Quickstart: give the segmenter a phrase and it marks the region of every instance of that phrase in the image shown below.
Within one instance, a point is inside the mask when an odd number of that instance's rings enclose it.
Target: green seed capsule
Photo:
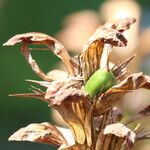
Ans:
[[[116,82],[115,77],[112,73],[107,71],[103,69],[100,69],[98,70],[90,77],[85,86],[85,90],[91,97],[95,97],[98,94],[100,94],[104,92],[113,86]]]

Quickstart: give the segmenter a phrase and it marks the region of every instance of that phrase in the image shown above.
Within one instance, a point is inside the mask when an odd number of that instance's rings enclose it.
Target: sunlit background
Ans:
[[[52,122],[60,122],[53,112],[47,107],[47,104],[34,99],[19,98],[13,97],[8,97],[9,93],[29,92],[30,84],[24,81],[27,79],[39,79],[32,71],[19,52],[19,46],[10,47],[2,47],[2,44],[12,36],[19,33],[31,32],[32,31],[45,33],[55,37],[69,50],[72,55],[78,54],[82,49],[83,45],[98,26],[103,24],[104,22],[126,17],[137,17],[137,22],[131,29],[124,34],[129,40],[128,48],[114,49],[111,60],[116,63],[117,63],[123,60],[132,54],[137,54],[136,58],[129,67],[129,72],[143,71],[145,73],[150,75],[150,41],[149,43],[150,35],[150,0],[140,0],[136,1],[132,0],[88,0],[84,1],[78,0],[6,0],[0,0],[0,41],[1,45],[0,64],[0,140],[0,150],[42,150],[55,149],[54,147],[50,146],[26,142],[8,142],[7,140],[10,135],[18,129],[31,123]],[[143,108],[150,103],[150,91],[139,90],[131,95],[126,95],[120,106],[125,111],[132,114]],[[52,53],[46,52],[35,52],[34,55],[46,73],[47,72],[54,68],[63,67],[59,61]],[[149,150],[150,142],[147,141],[143,142],[139,142],[135,148],[137,150]],[[149,125],[150,120],[144,119],[145,128],[150,129]]]

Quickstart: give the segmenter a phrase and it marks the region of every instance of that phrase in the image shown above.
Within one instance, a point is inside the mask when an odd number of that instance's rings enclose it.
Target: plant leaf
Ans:
[[[66,140],[59,130],[53,125],[51,125],[48,123],[45,122],[40,124],[37,123],[31,124],[25,127],[20,129],[14,133],[14,134],[10,136],[9,141],[26,141],[42,143],[49,144],[55,144],[57,146],[65,145],[67,146],[68,144]]]
[[[126,69],[127,65],[132,61],[132,59],[136,56],[134,55],[132,56],[119,65],[118,66],[114,66],[111,70],[115,77],[118,79],[122,78],[126,73]]]
[[[12,46],[16,44],[17,43],[22,43],[21,49],[22,53],[25,57],[28,62],[31,66],[34,72],[43,79],[49,81],[54,80],[51,78],[42,71],[39,67],[35,60],[33,60],[31,55],[30,50],[28,47],[28,45],[32,44],[35,45],[44,45],[48,47],[49,49],[53,49],[54,54],[58,56],[63,61],[67,68],[70,75],[74,76],[74,70],[73,66],[71,62],[71,59],[68,53],[62,44],[60,43],[55,39],[45,34],[41,33],[34,32],[30,32],[30,33],[19,34],[19,35],[14,36],[5,43],[4,42],[3,46]]]

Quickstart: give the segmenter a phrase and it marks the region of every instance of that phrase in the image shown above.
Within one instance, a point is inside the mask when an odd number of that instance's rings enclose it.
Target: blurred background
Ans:
[[[45,33],[56,37],[70,52],[73,55],[77,54],[81,51],[84,44],[97,27],[108,21],[131,16],[137,18],[137,22],[130,30],[125,33],[125,35],[129,41],[127,48],[118,49],[114,49],[111,60],[116,63],[118,63],[133,54],[137,54],[136,58],[129,67],[129,73],[140,71],[150,75],[150,41],[149,43],[150,35],[150,0],[144,0],[89,0],[85,1],[77,0],[43,0],[45,1],[37,0],[0,0],[0,41],[1,45],[0,64],[0,121],[0,150],[41,150],[56,149],[56,147],[26,142],[8,142],[7,140],[10,135],[18,129],[31,123],[52,122],[57,122],[56,117],[48,107],[47,104],[34,99],[19,98],[7,96],[10,93],[18,93],[29,92],[30,84],[25,82],[25,79],[35,79],[39,80],[20,54],[18,45],[13,47],[2,47],[2,44],[7,41],[10,37],[19,33],[31,32],[32,31]],[[129,95],[125,96],[120,106],[126,114],[132,114],[143,108],[149,104],[150,91],[143,90],[139,90]],[[58,58],[55,57],[52,53],[46,52],[33,52],[42,69],[46,72],[58,67],[62,66]],[[146,141],[137,143],[136,150],[149,150],[150,142]],[[147,129],[148,129],[150,120],[146,119],[142,119]]]

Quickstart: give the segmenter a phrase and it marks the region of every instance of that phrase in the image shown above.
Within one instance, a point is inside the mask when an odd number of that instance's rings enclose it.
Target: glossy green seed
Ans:
[[[107,71],[103,69],[100,69],[98,70],[90,77],[85,86],[85,90],[92,98],[96,96],[98,94],[100,94],[104,92],[113,86],[116,82],[114,75],[110,72]]]

